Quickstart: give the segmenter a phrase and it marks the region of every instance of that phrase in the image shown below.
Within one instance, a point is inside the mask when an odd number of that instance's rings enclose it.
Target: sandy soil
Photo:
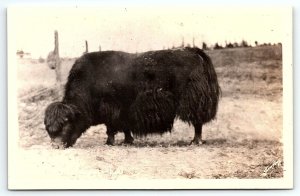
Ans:
[[[34,64],[21,59],[18,72],[21,76],[19,88],[19,141],[20,151],[19,158],[22,162],[18,172],[20,177],[30,176],[37,179],[44,175],[50,179],[175,179],[188,179],[251,178],[279,178],[283,176],[283,157],[281,137],[282,131],[282,94],[281,55],[276,48],[264,48],[264,55],[271,54],[266,61],[260,55],[262,49],[237,49],[225,51],[210,51],[209,53],[215,64],[223,94],[220,103],[217,119],[204,126],[203,136],[207,143],[200,146],[189,145],[194,133],[193,128],[179,120],[175,122],[173,131],[162,136],[152,135],[145,138],[137,138],[132,146],[125,146],[121,144],[124,135],[120,133],[117,135],[116,146],[108,146],[104,145],[106,138],[106,127],[102,125],[91,127],[77,142],[74,147],[64,150],[50,149],[50,140],[44,128],[43,121],[44,110],[50,102],[56,99],[53,87],[53,72],[44,64]],[[35,72],[36,82],[26,80],[26,75],[32,74],[32,68]],[[68,59],[65,63],[65,78],[73,61]],[[39,92],[46,88],[44,93],[39,96]],[[41,77],[45,72],[49,73],[46,77]],[[228,61],[230,65],[223,64]],[[231,60],[226,59],[231,55]]]

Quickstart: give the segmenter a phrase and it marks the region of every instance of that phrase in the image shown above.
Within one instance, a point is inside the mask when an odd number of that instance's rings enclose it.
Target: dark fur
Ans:
[[[71,138],[79,137],[89,126],[104,123],[107,127],[108,140],[107,143],[112,144],[114,141],[114,134],[119,131],[124,131],[125,135],[125,142],[132,142],[132,138],[130,132],[137,136],[144,136],[148,134],[157,133],[161,134],[167,131],[171,131],[175,117],[177,116],[184,121],[194,125],[196,142],[200,129],[200,138],[203,124],[213,119],[216,115],[220,91],[215,70],[209,57],[201,50],[197,48],[186,48],[179,50],[168,50],[154,51],[138,54],[130,54],[122,52],[110,51],[89,53],[78,59],[73,66],[69,74],[68,81],[65,87],[65,95],[61,104],[56,103],[49,105],[46,111],[45,120],[47,130],[49,134],[54,131],[58,132],[62,125],[62,118],[67,115],[74,116],[72,123],[72,130],[69,130]],[[62,143],[68,143],[67,140]]]

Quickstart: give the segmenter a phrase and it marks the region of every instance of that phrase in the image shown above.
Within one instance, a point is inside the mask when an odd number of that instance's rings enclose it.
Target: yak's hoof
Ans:
[[[190,143],[190,145],[201,145],[206,143],[206,141],[202,140],[197,140],[193,139]]]
[[[134,138],[132,137],[125,137],[124,141],[122,142],[125,144],[131,144],[129,145],[133,144]]]
[[[133,145],[133,141],[135,140],[124,140],[122,144],[125,145]]]
[[[109,146],[114,146],[114,143],[108,142],[104,143]]]
[[[110,146],[114,146],[114,141],[108,140],[107,140],[105,144]]]

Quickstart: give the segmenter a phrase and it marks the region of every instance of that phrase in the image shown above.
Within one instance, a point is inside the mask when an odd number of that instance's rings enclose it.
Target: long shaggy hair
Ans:
[[[143,136],[152,133],[157,133],[161,134],[172,130],[174,118],[177,116],[185,122],[192,124],[204,124],[215,118],[217,110],[220,93],[220,88],[218,83],[217,76],[210,58],[201,50],[197,48],[186,48],[182,50],[171,50],[151,52],[146,53],[136,58],[133,64],[134,69],[133,74],[137,85],[138,93],[132,104],[129,118],[132,122],[131,131],[138,136]]]
[[[107,127],[108,143],[112,144],[114,140],[114,134],[118,131],[125,131],[125,141],[132,141],[131,132],[136,136],[145,136],[149,134],[162,134],[172,130],[173,123],[176,116],[195,127],[195,143],[201,140],[202,125],[215,118],[217,111],[220,93],[220,88],[218,83],[217,76],[210,58],[201,50],[197,48],[182,48],[173,50],[152,51],[136,54],[114,51],[109,51],[88,53],[77,59],[70,72],[65,88],[65,94],[63,100],[49,105],[45,114],[45,123],[48,133],[63,131],[71,133],[67,140],[72,145],[81,134],[90,126],[104,123]],[[66,117],[72,120],[67,124],[63,122]]]
[[[168,131],[171,131],[176,113],[175,99],[173,94],[170,93],[161,89],[149,91],[139,93],[136,98],[130,109],[130,117],[131,121],[130,126],[133,133],[137,136],[143,136],[154,133],[158,133],[161,134]]]
[[[195,52],[199,55],[200,59],[199,66],[191,72],[188,77],[188,81],[182,93],[179,103],[177,114],[183,121],[193,124],[198,123],[204,124],[215,118],[217,112],[218,104],[220,93],[220,88],[218,83],[217,76],[210,58],[201,50],[196,48],[191,49],[191,51]]]

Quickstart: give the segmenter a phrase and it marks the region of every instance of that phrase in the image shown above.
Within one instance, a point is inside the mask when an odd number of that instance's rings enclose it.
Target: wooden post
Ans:
[[[59,32],[55,31],[55,41],[54,54],[55,64],[56,80],[57,84],[60,86],[62,82],[61,71],[61,63],[59,55],[59,48],[58,33]]]
[[[101,45],[99,45],[99,50],[101,53]]]
[[[193,36],[193,48],[195,48],[195,38]]]
[[[85,53],[88,53],[88,43],[86,39],[85,43],[86,49]]]
[[[55,66],[56,79],[56,83],[57,93],[58,97],[62,97],[63,95],[63,86],[62,81],[61,66],[61,62],[59,54],[59,45],[58,34],[57,30],[55,30],[54,35],[55,40],[55,44],[53,53]]]

